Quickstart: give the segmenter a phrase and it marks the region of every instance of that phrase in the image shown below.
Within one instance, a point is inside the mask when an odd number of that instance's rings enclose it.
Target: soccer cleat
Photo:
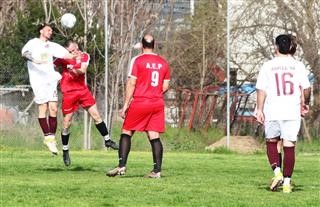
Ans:
[[[288,184],[284,184],[283,187],[283,193],[291,193],[292,191],[292,187],[290,183]]]
[[[63,150],[63,159],[65,166],[69,166],[71,163],[70,157],[69,154],[69,150]]]
[[[105,140],[105,147],[115,149],[113,150],[118,150],[119,148],[117,144],[113,141],[110,139],[109,140]]]
[[[272,180],[270,187],[271,192],[272,191],[276,191],[281,184],[282,184],[283,180],[283,176],[281,172],[279,172]]]
[[[161,178],[161,173],[160,172],[154,173],[156,172],[152,171],[146,175],[144,176],[147,178],[157,178],[155,179]]]
[[[48,147],[49,151],[54,155],[57,155],[58,154],[58,150],[56,146],[56,141],[54,135],[47,135],[49,136],[45,136],[44,140],[44,144]]]
[[[126,171],[126,167],[118,167],[114,168],[114,169],[107,172],[106,175],[110,177],[114,177],[118,175],[124,175]]]

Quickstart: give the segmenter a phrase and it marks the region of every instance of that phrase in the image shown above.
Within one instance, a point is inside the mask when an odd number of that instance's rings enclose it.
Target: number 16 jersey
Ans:
[[[170,81],[170,73],[169,66],[166,60],[160,56],[154,53],[144,53],[137,56],[132,59],[130,64],[128,73],[128,77],[136,79],[136,83],[135,90],[133,96],[134,99],[163,99],[163,81]]]
[[[310,83],[307,76],[307,72],[303,63],[295,59],[291,56],[280,56],[274,58],[263,65],[259,73],[256,85],[256,88],[262,90],[266,93],[266,97],[264,105],[264,112],[266,121],[278,120],[298,120],[301,116],[300,112],[301,106],[301,97],[303,94],[302,90],[310,87]]]

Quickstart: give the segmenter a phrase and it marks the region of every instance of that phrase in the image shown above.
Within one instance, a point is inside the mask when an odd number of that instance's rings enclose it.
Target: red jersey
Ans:
[[[164,80],[170,80],[170,73],[169,66],[166,60],[160,56],[154,53],[145,53],[134,57],[131,61],[128,76],[136,79],[136,84],[134,93],[133,98],[153,99],[154,98],[163,98],[163,84]]]
[[[76,69],[80,69],[81,67],[81,63],[85,63],[88,64],[90,59],[90,58],[89,54],[85,53],[81,53],[81,57],[76,59],[63,59],[59,58],[54,61],[54,65],[58,67],[62,67],[63,71],[62,72],[62,78],[60,84],[61,89],[62,93],[63,93],[76,90],[82,90],[87,88],[86,84],[85,83],[85,74],[75,74],[69,69],[68,68]]]

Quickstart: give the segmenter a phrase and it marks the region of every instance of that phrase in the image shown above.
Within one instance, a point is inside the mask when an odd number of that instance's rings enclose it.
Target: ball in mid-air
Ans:
[[[65,13],[61,18],[61,23],[63,27],[70,28],[74,27],[74,26],[76,22],[76,17],[71,13]]]

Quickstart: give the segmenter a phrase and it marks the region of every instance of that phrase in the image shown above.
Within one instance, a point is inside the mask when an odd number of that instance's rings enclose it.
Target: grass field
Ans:
[[[203,153],[169,152],[164,154],[163,178],[155,180],[142,178],[151,168],[151,152],[131,152],[129,157],[127,175],[120,177],[110,178],[105,176],[105,172],[117,165],[117,151],[71,151],[72,166],[64,167],[61,156],[51,157],[47,151],[31,151],[23,150],[1,149],[1,206],[11,207],[16,206],[74,206],[78,207],[87,206],[93,207],[102,206],[238,206],[268,206],[272,207],[279,206],[297,207],[306,206],[320,206],[320,155],[314,153],[310,154],[298,153],[294,176],[295,188],[293,193],[287,195],[280,192],[269,192],[268,186],[272,173],[268,166],[266,154],[243,155],[231,153]]]

